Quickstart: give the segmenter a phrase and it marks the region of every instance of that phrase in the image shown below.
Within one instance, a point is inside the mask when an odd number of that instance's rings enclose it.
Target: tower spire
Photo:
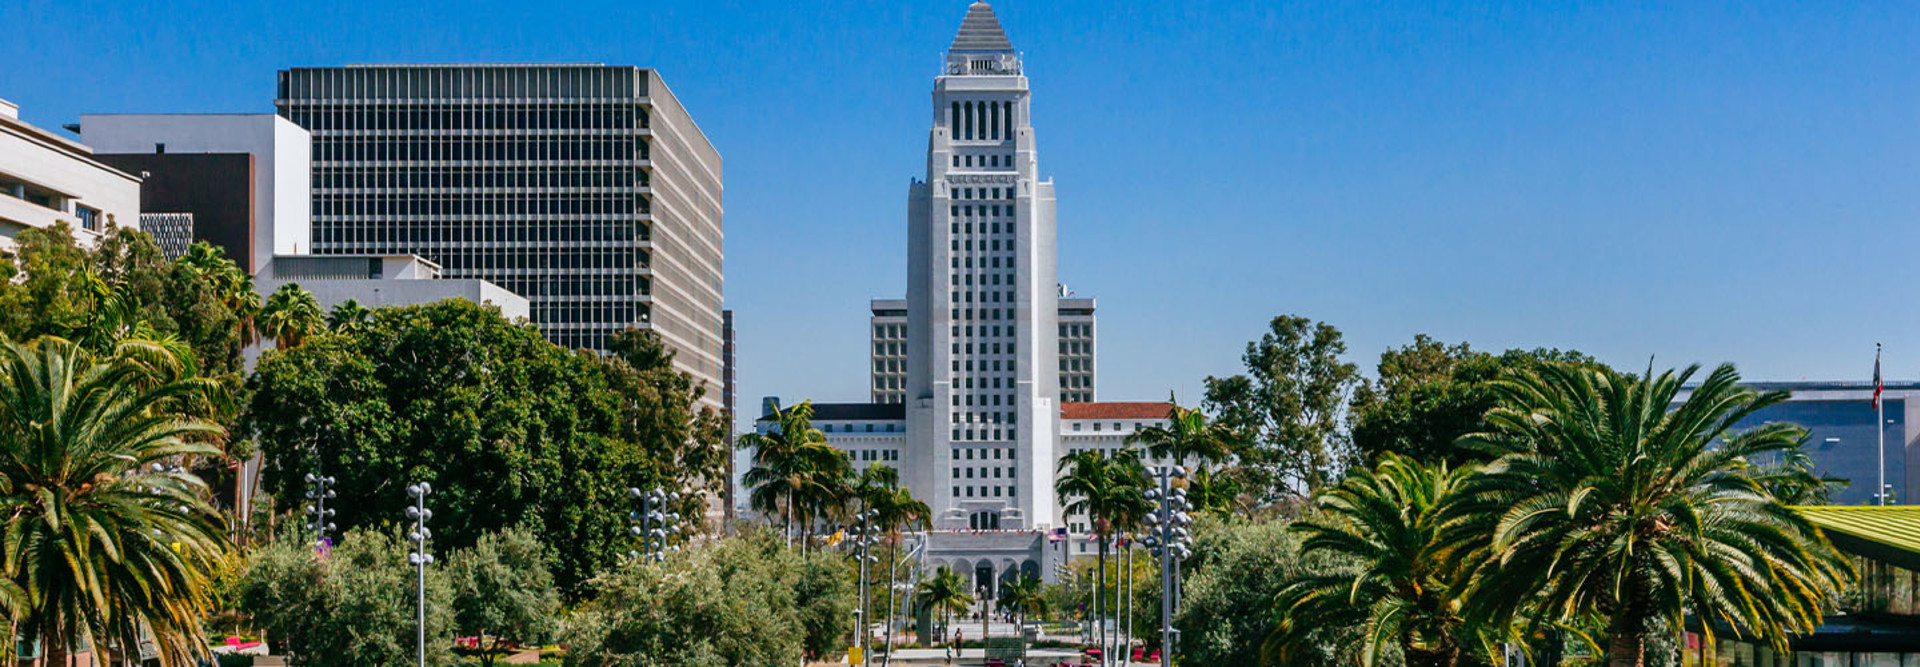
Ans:
[[[1013,53],[1013,48],[991,6],[985,1],[976,1],[970,5],[959,30],[950,47],[950,52],[993,53]]]

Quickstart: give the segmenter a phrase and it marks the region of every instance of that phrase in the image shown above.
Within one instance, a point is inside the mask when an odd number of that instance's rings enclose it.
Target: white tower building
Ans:
[[[909,194],[907,429],[910,441],[932,445],[913,452],[931,464],[913,466],[915,490],[936,510],[936,529],[964,529],[984,521],[1007,530],[1053,523],[1052,469],[1058,430],[1056,231],[1053,184],[1039,179],[1028,84],[1020,61],[988,3],[972,3],[948,52],[946,71],[935,79],[926,181],[912,183]]]

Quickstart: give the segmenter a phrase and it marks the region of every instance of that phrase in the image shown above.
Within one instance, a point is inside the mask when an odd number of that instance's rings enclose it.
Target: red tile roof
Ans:
[[[1167,419],[1173,404],[1166,402],[1096,402],[1094,403],[1062,403],[1062,418],[1068,420],[1087,419]]]

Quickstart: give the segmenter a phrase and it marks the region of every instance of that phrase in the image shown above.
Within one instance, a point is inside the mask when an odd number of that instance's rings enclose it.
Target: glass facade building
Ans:
[[[721,159],[654,70],[593,64],[489,65],[377,65],[291,69],[279,72],[278,113],[313,133],[312,251],[317,254],[417,254],[443,266],[446,277],[486,279],[529,299],[531,316],[549,339],[564,346],[604,351],[612,334],[630,327],[653,328],[677,351],[676,364],[708,384],[708,398],[718,410],[723,376]]]

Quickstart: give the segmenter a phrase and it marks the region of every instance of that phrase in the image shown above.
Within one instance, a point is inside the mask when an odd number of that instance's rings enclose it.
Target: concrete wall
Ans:
[[[299,254],[311,251],[311,143],[309,133],[292,122],[272,114],[82,114],[82,137],[103,153],[156,153],[162,143],[166,153],[248,153],[255,157],[253,181],[254,213],[250,272],[259,274],[275,255]]]
[[[425,304],[456,298],[498,306],[507,318],[524,320],[530,314],[527,300],[487,281],[467,279],[412,280],[315,280],[293,281],[264,278],[255,281],[256,291],[265,297],[284,284],[295,283],[312,293],[324,310],[351,299],[368,308]]]

